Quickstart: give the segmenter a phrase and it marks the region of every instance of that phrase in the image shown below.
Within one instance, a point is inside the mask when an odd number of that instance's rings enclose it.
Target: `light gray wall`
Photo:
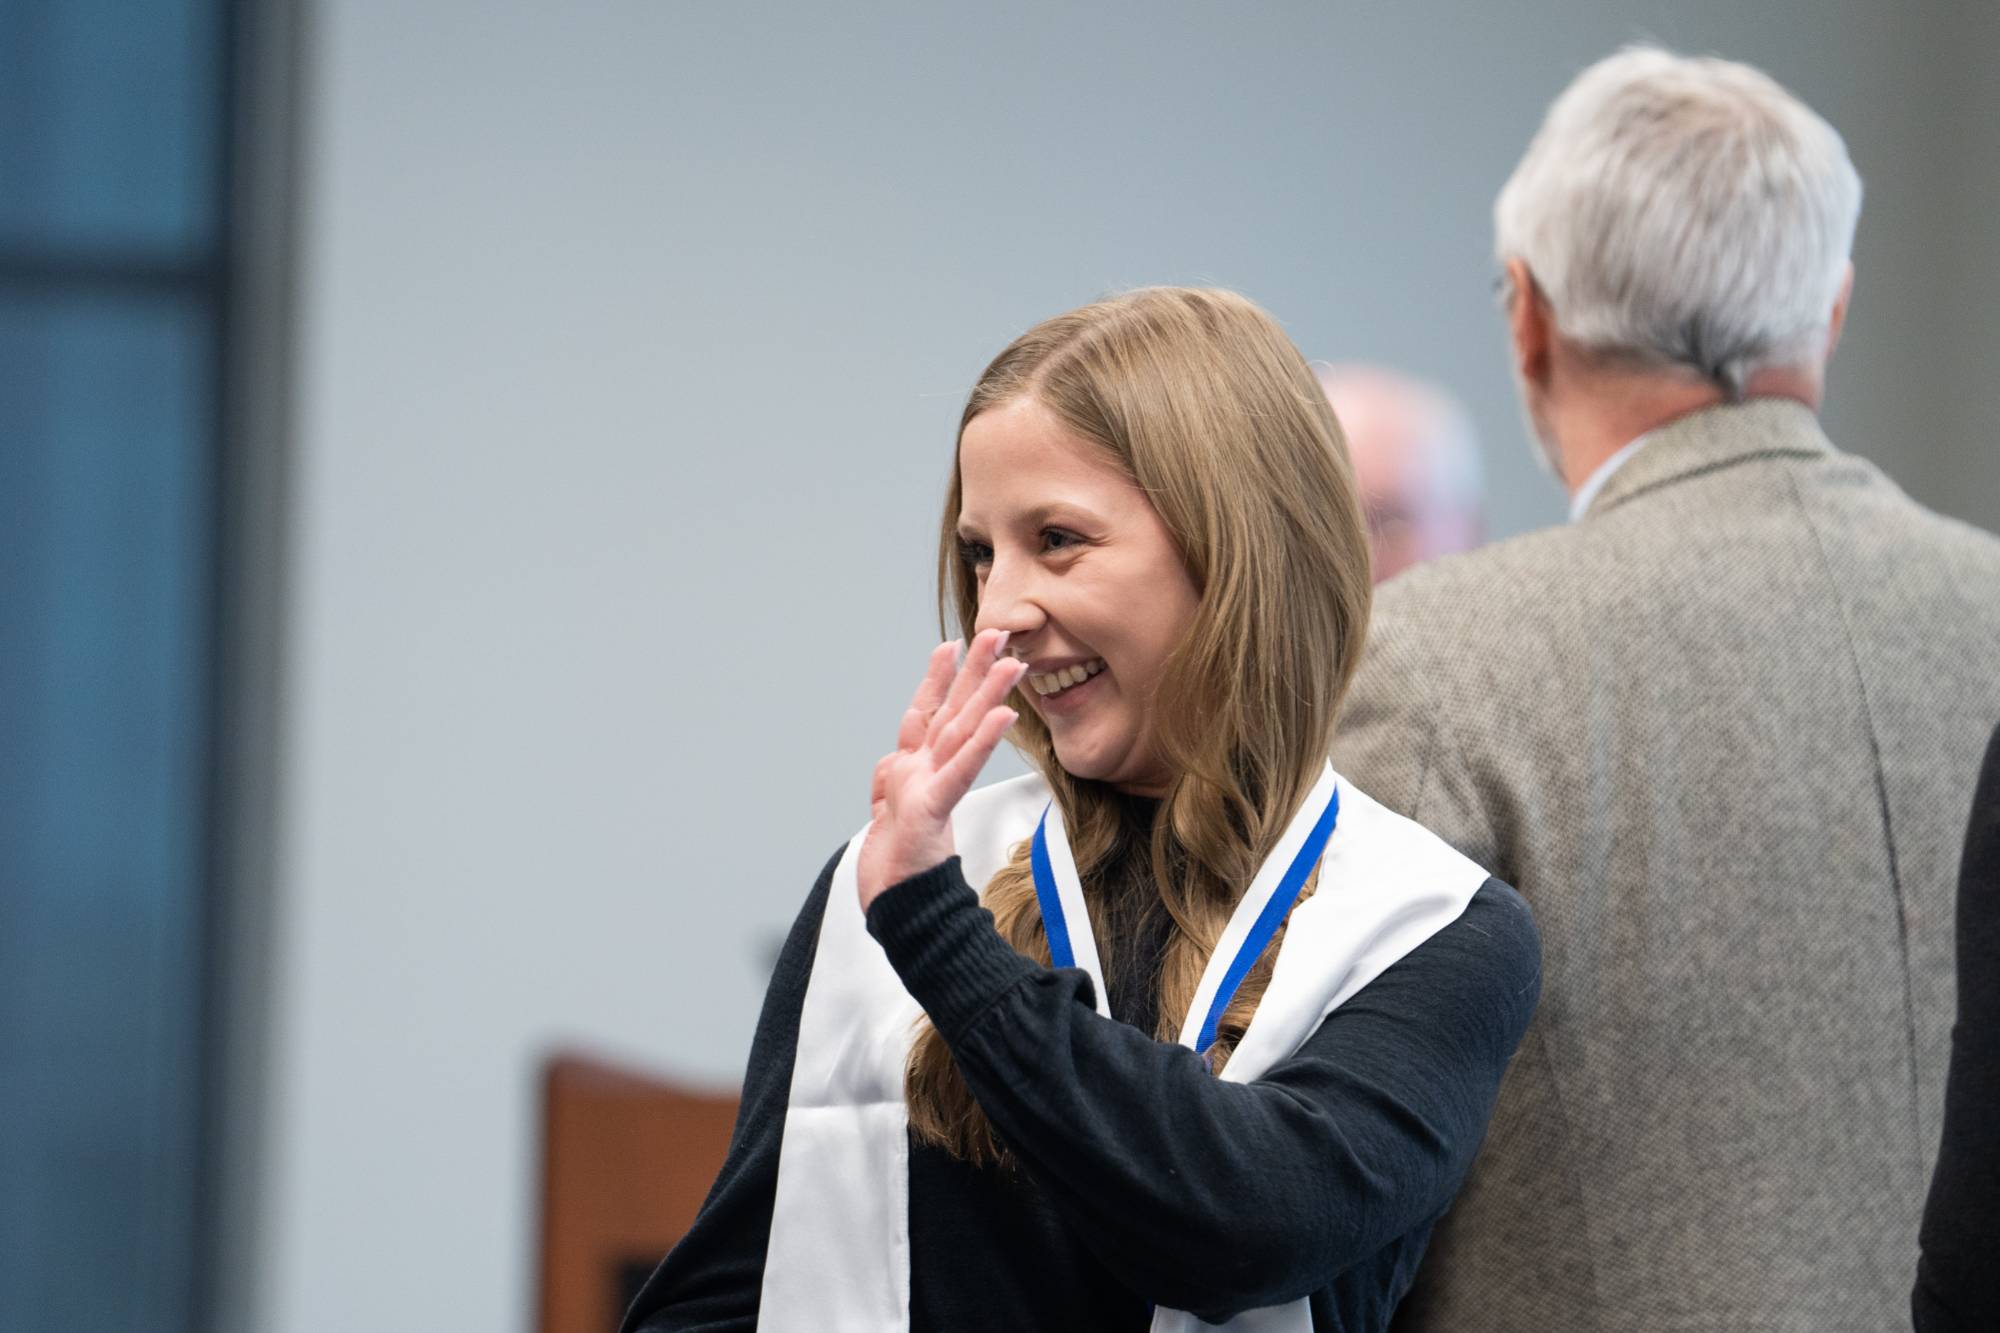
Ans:
[[[648,0],[563,5],[323,0],[309,46],[290,598],[263,1168],[250,1325],[265,1331],[527,1327],[532,1301],[536,1059],[570,1040],[696,1079],[732,1081],[747,1049],[770,949],[823,861],[864,817],[864,784],[933,637],[929,553],[958,402],[983,362],[1025,325],[1113,288],[1156,281],[1225,283],[1274,309],[1309,357],[1380,359],[1456,386],[1487,434],[1495,526],[1506,533],[1556,520],[1562,507],[1522,441],[1488,286],[1490,200],[1553,94],[1579,66],[1637,34],[1762,62],[1841,125],[1868,184],[1855,308],[1827,419],[1834,433],[1939,504],[1998,521],[1992,419],[1959,406],[1950,333],[1982,329],[1981,358],[1998,346],[1989,313],[1955,315],[1956,264],[1991,258],[1985,214],[1972,226],[1942,189],[1970,139],[1991,164],[1995,117],[1954,18],[1850,0],[1683,4],[1667,19],[1636,3],[1324,5],[699,5]]]
[[[2000,351],[2000,128],[2000,81],[1993,78],[1992,62],[2000,50],[2000,5],[1966,0],[1957,21],[1940,25],[1939,39],[1959,51],[1959,59],[1939,61],[1945,92],[1939,100],[1937,169],[1932,185],[1945,226],[1944,240],[1928,268],[1939,277],[1933,289],[1938,329],[1916,335],[1935,354],[1929,389],[1948,414],[1935,437],[1917,448],[1905,484],[1926,503],[2000,532]]]

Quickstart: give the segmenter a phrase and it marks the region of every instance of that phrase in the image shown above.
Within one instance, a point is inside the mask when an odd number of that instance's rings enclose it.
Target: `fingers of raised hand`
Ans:
[[[965,657],[942,705],[932,717],[925,741],[935,746],[943,729],[965,710],[969,701],[1001,658],[1008,636],[1005,631],[987,630],[976,635],[966,651]]]
[[[954,807],[967,793],[1006,730],[1019,717],[1014,708],[995,706],[984,709],[969,738],[938,770],[933,786],[933,799],[946,808]]]
[[[936,731],[930,745],[935,762],[941,765],[946,763],[985,725],[993,710],[1001,704],[1026,674],[1027,663],[1009,659],[995,663],[953,718]]]
[[[900,750],[914,750],[923,742],[933,716],[943,703],[953,678],[959,647],[958,641],[946,641],[932,650],[926,673],[901,721],[897,737],[897,745]]]

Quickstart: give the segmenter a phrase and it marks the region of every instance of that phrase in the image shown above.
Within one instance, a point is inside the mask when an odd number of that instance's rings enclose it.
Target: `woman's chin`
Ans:
[[[1157,797],[1163,795],[1170,784],[1170,777],[1153,767],[1131,765],[1124,755],[1109,756],[1097,751],[1084,751],[1079,747],[1056,747],[1055,756],[1058,764],[1070,777],[1081,781],[1098,782],[1130,795]]]
[[[1067,776],[1075,780],[1087,782],[1102,780],[1100,774],[1086,766],[1081,766],[1063,761],[1059,755],[1056,762]]]
[[[1055,757],[1058,764],[1070,777],[1083,781],[1111,781],[1115,765],[1100,753],[1085,747],[1056,745]]]

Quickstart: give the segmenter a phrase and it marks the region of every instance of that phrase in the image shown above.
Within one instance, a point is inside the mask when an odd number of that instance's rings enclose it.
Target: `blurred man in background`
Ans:
[[[1871,465],[1832,446],[1817,422],[1825,368],[1848,309],[1861,184],[1836,130],[1773,81],[1745,65],[1632,48],[1587,69],[1555,103],[1495,206],[1516,377],[1535,433],[1571,497],[1576,522],[1418,568],[1380,590],[1364,662],[1350,694],[1334,761],[1363,789],[1450,839],[1529,899],[1545,937],[1543,1002],[1504,1084],[1486,1142],[1398,1317],[1399,1330],[1886,1329],[1906,1324],[1913,1248],[1939,1119],[1953,1003],[1953,903],[1966,803],[2000,697],[2000,539],[1923,510]]]
[[[1366,513],[1374,559],[1374,576],[1378,583],[1423,560],[1471,549],[1483,540],[1482,477],[1478,444],[1467,414],[1446,391],[1382,368],[1360,365],[1337,365],[1318,369],[1319,378],[1344,432]]]

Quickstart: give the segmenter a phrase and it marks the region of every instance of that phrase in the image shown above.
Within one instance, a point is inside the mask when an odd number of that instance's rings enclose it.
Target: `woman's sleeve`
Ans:
[[[1103,1262],[1146,1299],[1217,1323],[1248,1309],[1297,1300],[1444,1211],[1480,1143],[1502,1074],[1539,997],[1540,943],[1529,910],[1512,888],[1490,879],[1460,916],[1333,1012],[1298,1052],[1248,1084],[1214,1079],[1194,1052],[1097,1015],[1085,972],[1040,968],[1001,941],[954,859],[886,891],[870,908],[869,925],[909,990],[941,1030],[974,1096],[1028,1172]]]
[[[738,1116],[724,1164],[691,1228],[648,1279],[621,1325],[621,1333],[664,1333],[688,1330],[748,1332],[756,1327],[773,1206],[782,1134],[794,1064],[799,1021],[838,852],[823,870],[783,945],[767,992],[751,1050]]]

